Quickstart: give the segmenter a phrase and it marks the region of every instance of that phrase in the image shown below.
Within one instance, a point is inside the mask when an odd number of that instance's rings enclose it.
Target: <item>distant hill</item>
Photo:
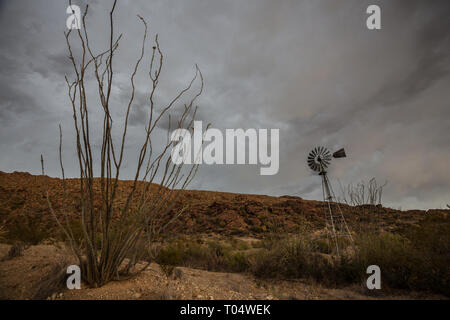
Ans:
[[[301,228],[306,228],[312,232],[321,232],[324,228],[324,203],[317,201],[305,200],[299,197],[288,196],[274,197],[262,195],[253,195],[206,191],[187,190],[178,198],[176,208],[187,207],[187,209],[174,224],[172,231],[178,234],[201,234],[214,233],[226,235],[252,235],[257,237],[268,232],[284,232],[291,233],[296,232]],[[0,220],[7,226],[18,224],[40,225],[51,231],[56,229],[56,224],[49,211],[45,196],[43,179],[47,180],[52,203],[57,212],[61,211],[63,200],[62,180],[23,172],[4,173],[0,171]],[[353,207],[341,204],[344,215],[351,230],[357,232],[370,228],[393,231],[406,227],[419,221],[425,216],[426,212],[422,210],[401,211],[379,206],[365,206]],[[66,209],[70,216],[76,219],[79,208],[79,179],[66,179],[69,197]],[[120,181],[118,202],[123,202],[133,181]],[[98,199],[98,208],[101,204],[99,179],[96,179],[95,193]]]

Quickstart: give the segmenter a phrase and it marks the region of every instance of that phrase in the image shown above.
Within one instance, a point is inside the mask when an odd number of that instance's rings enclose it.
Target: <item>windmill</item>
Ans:
[[[326,205],[325,214],[325,218],[328,240],[334,243],[337,255],[339,255],[339,238],[348,238],[353,244],[353,239],[350,232],[338,202],[337,201],[333,190],[327,175],[327,169],[331,162],[332,158],[343,158],[347,156],[343,148],[331,154],[331,152],[326,148],[320,146],[315,148],[309,153],[307,162],[310,168],[321,176],[322,186],[323,200]]]

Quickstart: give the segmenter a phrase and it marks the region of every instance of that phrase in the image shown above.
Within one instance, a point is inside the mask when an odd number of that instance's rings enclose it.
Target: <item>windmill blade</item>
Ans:
[[[314,171],[321,171],[329,166],[332,158],[330,151],[326,148],[322,146],[318,146],[313,149],[309,154],[307,159],[307,163],[310,168]]]

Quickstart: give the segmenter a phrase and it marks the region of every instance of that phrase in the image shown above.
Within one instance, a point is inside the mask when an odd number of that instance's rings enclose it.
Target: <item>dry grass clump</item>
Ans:
[[[15,242],[9,250],[7,255],[3,258],[0,261],[7,261],[20,256],[23,256],[23,252],[30,246],[22,242]]]
[[[328,286],[332,286],[359,283],[364,287],[368,276],[366,272],[368,266],[377,265],[381,268],[382,289],[400,289],[429,291],[450,296],[450,253],[449,249],[450,235],[447,226],[440,229],[435,228],[429,233],[422,228],[418,228],[407,236],[389,233],[377,234],[367,234],[357,238],[355,251],[346,253],[337,258],[332,256],[320,253],[320,249],[311,240],[300,237],[288,238],[271,243],[254,255],[248,258],[250,264],[249,271],[259,278],[298,278],[309,279]]]
[[[365,289],[368,276],[367,267],[371,265],[377,265],[381,268],[382,294],[394,289],[426,291],[450,296],[450,220],[447,213],[430,214],[417,225],[412,226],[400,233],[380,232],[368,232],[355,236],[355,245],[343,242],[339,245],[346,250],[339,256],[330,255],[330,248],[326,239],[313,237],[307,229],[295,235],[268,233],[266,237],[254,244],[252,250],[236,241],[196,241],[185,239],[169,241],[162,247],[155,261],[163,265],[192,267],[214,271],[237,272],[248,272],[261,279],[269,278],[290,279],[308,279],[318,284],[332,287],[359,283]]]
[[[251,247],[248,243],[243,240],[236,238],[232,236],[229,240],[230,244],[233,248],[233,249],[240,250],[247,250],[251,248]]]
[[[326,242],[321,239],[314,239],[306,234],[301,234],[294,236],[269,236],[258,244],[259,250],[255,253],[245,256],[248,266],[246,270],[260,278],[298,278],[309,279],[328,286],[333,286],[359,283],[364,287],[368,276],[366,272],[368,266],[377,265],[381,268],[382,289],[400,289],[426,291],[443,294],[450,296],[450,220],[447,213],[439,214],[430,214],[416,226],[410,228],[402,234],[384,233],[368,233],[357,236],[354,249],[345,251],[340,257],[332,256],[328,254]]]
[[[67,267],[71,264],[67,258],[61,257],[57,262],[52,265],[48,273],[35,285],[33,289],[34,293],[32,297],[33,300],[38,300],[45,299],[51,296],[55,293],[65,288],[66,284],[67,271]]]
[[[236,250],[230,245],[222,243],[218,241],[208,241],[204,243],[200,243],[195,241],[177,240],[168,244],[161,248],[156,258],[156,262],[162,265],[182,266],[198,268],[211,271],[238,272],[244,271],[248,269],[248,261],[245,254]]]
[[[268,241],[267,240],[262,243],[263,249],[249,257],[250,266],[249,271],[259,278],[310,278],[319,280],[329,284],[331,278],[333,266],[333,261],[330,257],[319,252],[319,247],[314,240],[309,237],[300,235],[292,237],[287,237],[283,239]]]
[[[47,231],[50,229],[48,225],[43,225],[39,217],[34,217],[26,213],[20,215],[20,219],[8,226],[9,231],[5,231],[5,240],[12,242],[21,242],[25,243],[29,245],[36,245],[47,239],[51,237],[50,233]]]
[[[167,279],[170,279],[172,276],[174,272],[175,268],[175,266],[173,265],[163,263],[159,263],[161,264],[159,265],[161,269],[165,275]]]
[[[181,271],[183,270],[179,268],[175,268],[174,273],[175,280],[176,279],[182,279],[184,275],[183,271]]]
[[[429,216],[416,227],[403,234],[383,233],[367,233],[355,237],[355,246],[348,245],[341,256],[333,256],[329,254],[329,246],[326,239],[312,237],[309,233],[305,232],[295,235],[268,234],[266,238],[259,241],[253,250],[236,250],[236,245],[219,241],[207,241],[201,242],[184,239],[171,241],[162,246],[156,258],[157,262],[172,275],[175,266],[183,266],[203,269],[211,271],[238,272],[248,272],[261,279],[273,278],[284,279],[307,279],[319,284],[331,287],[353,284],[359,284],[365,288],[365,283],[368,276],[366,272],[368,265],[379,265],[381,272],[383,293],[393,289],[425,291],[449,295],[450,282],[450,234],[448,217]],[[345,248],[344,241],[341,247]]]
[[[416,250],[416,262],[413,266],[414,273],[410,280],[411,286],[418,289],[431,291],[441,293],[450,296],[450,217],[448,213],[441,212],[432,214],[427,214],[426,218],[419,223],[420,224],[405,232],[405,236]]]

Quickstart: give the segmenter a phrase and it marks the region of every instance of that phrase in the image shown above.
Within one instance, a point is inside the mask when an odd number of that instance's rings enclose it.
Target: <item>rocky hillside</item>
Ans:
[[[266,232],[295,232],[300,227],[318,231],[324,228],[324,203],[317,201],[305,200],[299,197],[288,196],[274,197],[259,195],[240,194],[206,191],[187,190],[183,192],[177,203],[178,208],[187,206],[187,209],[174,225],[174,231],[183,234],[204,233],[217,233],[227,235],[251,235],[256,236]],[[50,231],[56,229],[53,219],[49,212],[45,196],[44,180],[47,183],[52,203],[58,213],[62,209],[63,197],[62,181],[60,179],[20,172],[8,173],[0,172],[0,222],[9,227],[16,225],[29,225],[31,229],[37,224],[45,226],[45,230]],[[394,231],[419,221],[427,212],[419,210],[402,211],[376,206],[351,207],[346,205],[342,205],[345,216],[351,229],[356,232],[369,225],[386,230]],[[65,210],[75,219],[79,210],[79,179],[67,179],[68,198]],[[119,190],[119,203],[123,201],[132,185],[132,181],[120,181]],[[97,179],[95,189],[100,207],[99,181]]]

